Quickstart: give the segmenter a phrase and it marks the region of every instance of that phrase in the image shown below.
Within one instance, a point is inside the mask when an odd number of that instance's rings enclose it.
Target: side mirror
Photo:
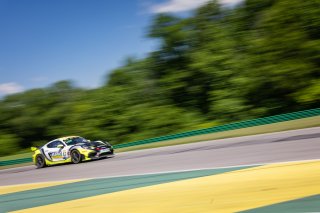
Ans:
[[[61,144],[60,144],[56,147],[59,148],[63,148],[65,146]]]
[[[31,151],[35,152],[38,148],[34,147],[31,147]]]

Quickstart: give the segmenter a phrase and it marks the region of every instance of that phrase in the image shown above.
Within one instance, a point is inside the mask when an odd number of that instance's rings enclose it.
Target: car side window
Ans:
[[[63,143],[59,141],[54,141],[50,143],[46,146],[49,148],[57,148],[57,146],[61,144],[62,146],[63,144]]]
[[[52,142],[47,145],[48,148],[55,148],[55,141]]]

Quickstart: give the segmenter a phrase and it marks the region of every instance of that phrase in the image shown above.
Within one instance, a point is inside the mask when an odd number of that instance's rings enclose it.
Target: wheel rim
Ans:
[[[75,151],[72,153],[73,162],[79,162],[80,158],[79,153]]]

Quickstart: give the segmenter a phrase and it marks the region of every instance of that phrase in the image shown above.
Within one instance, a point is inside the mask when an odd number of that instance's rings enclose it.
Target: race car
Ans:
[[[72,163],[77,164],[83,161],[98,159],[102,158],[113,157],[114,151],[112,145],[107,142],[99,141],[91,141],[79,136],[68,136],[53,140],[44,145],[40,147],[31,147],[31,149],[34,153],[32,157],[34,163],[37,168],[42,168],[47,166],[65,163]]]

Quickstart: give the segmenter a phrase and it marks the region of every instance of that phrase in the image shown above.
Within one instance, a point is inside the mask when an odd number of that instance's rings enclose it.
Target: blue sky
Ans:
[[[151,24],[151,20],[155,13],[162,12],[182,12],[195,8],[209,0],[0,0],[0,96],[33,88],[44,87],[61,80],[73,80],[77,86],[88,88],[94,88],[102,85],[106,78],[107,73],[120,66],[127,57],[144,57],[156,47],[156,41],[146,38],[147,27]],[[229,3],[240,0],[220,0]]]

